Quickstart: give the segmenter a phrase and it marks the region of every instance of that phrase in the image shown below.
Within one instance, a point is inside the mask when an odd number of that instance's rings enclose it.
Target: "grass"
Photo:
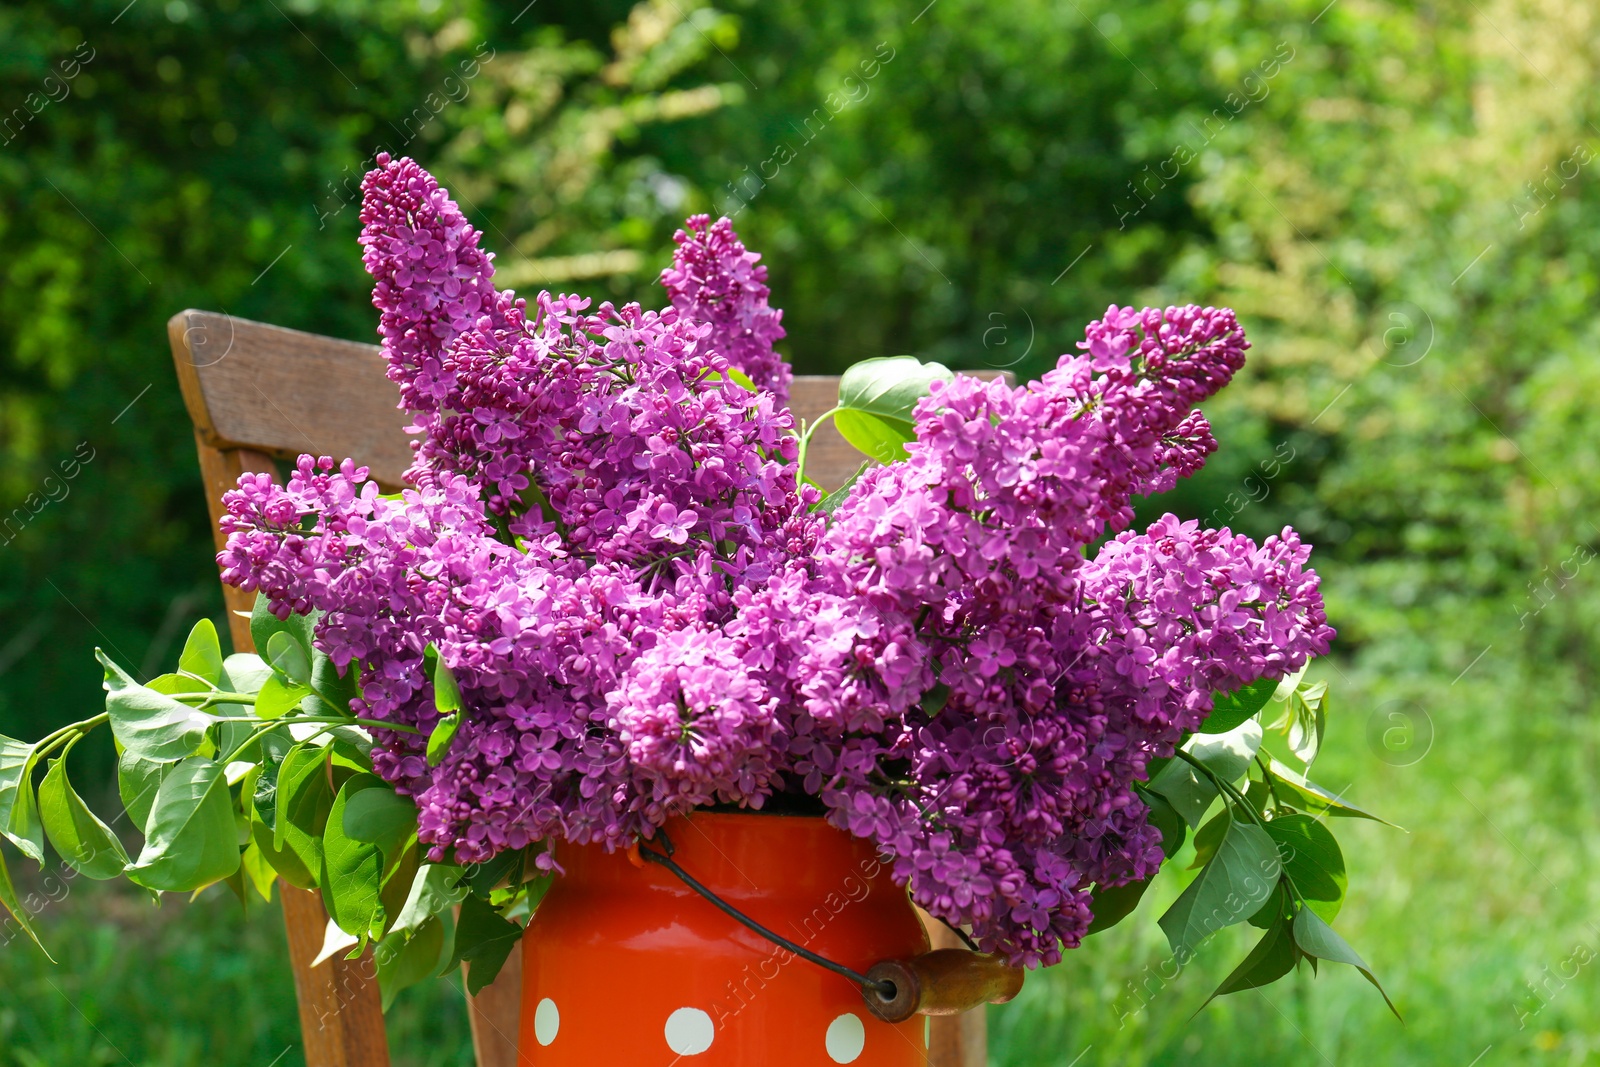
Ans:
[[[276,907],[257,907],[244,917],[234,896],[216,887],[191,904],[170,896],[159,908],[125,886],[93,883],[79,878],[62,894],[57,881],[46,885],[56,899],[38,914],[39,934],[58,961],[54,966],[20,936],[0,950],[0,1065],[7,1067],[214,1067],[300,1067],[304,1062],[281,914]],[[391,1054],[395,1067],[473,1067],[464,998],[458,982],[441,980],[402,993],[388,1017]]]

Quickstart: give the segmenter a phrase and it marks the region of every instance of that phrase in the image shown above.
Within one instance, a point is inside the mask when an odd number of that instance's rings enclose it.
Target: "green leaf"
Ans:
[[[119,876],[127,866],[128,857],[121,843],[107,826],[97,818],[73,789],[66,776],[64,756],[50,761],[39,791],[41,821],[53,847],[71,866],[92,879],[103,880]]]
[[[858,362],[846,370],[840,380],[838,408],[892,418],[908,424],[914,422],[914,410],[918,401],[929,394],[933,381],[950,381],[955,374],[939,363],[924,363],[909,355],[874,357]]]
[[[866,412],[841,409],[834,414],[835,427],[845,441],[862,453],[881,463],[888,464],[909,458],[905,445],[915,440],[914,426],[911,422]]]
[[[125,810],[135,826],[143,832],[162,779],[173,764],[146,760],[130,752],[124,751],[118,757],[117,778],[119,794]]]
[[[813,507],[814,511],[831,516],[848,497],[863,474],[871,465],[869,461],[863,463],[841,486],[826,495]]]
[[[147,687],[165,695],[177,696],[182,694],[197,693],[203,694],[211,692],[212,688],[205,680],[182,673],[173,672],[160,675],[146,682]]]
[[[39,819],[32,777],[37,755],[37,747],[0,735],[0,833],[10,840],[24,853],[38,863],[43,863],[43,831]]]
[[[317,879],[297,853],[287,847],[280,847],[276,844],[272,830],[256,818],[251,818],[251,841],[255,845],[261,862],[290,884],[305,891],[317,888]]]
[[[1207,811],[1218,795],[1213,783],[1194,767],[1183,760],[1174,758],[1161,767],[1145,786],[1145,790],[1164,798],[1190,827],[1198,827]]]
[[[1159,795],[1143,794],[1140,798],[1148,808],[1147,822],[1161,832],[1163,852],[1166,858],[1170,859],[1183,845],[1187,832],[1187,826],[1183,818],[1169,802]]]
[[[379,845],[383,850],[385,867],[380,892],[380,899],[386,919],[398,917],[404,908],[417,873],[421,865],[421,849],[414,829],[400,839],[387,845]]]
[[[430,918],[464,899],[469,893],[462,883],[464,871],[460,866],[443,864],[424,864],[419,867],[412,881],[409,894],[390,928],[390,935],[417,930]]]
[[[429,736],[426,748],[426,760],[430,767],[437,766],[445,757],[462,722],[462,713],[458,711],[442,717],[435,725]]]
[[[1097,887],[1092,891],[1090,905],[1093,918],[1085,933],[1092,934],[1114,926],[1134,911],[1153,880],[1152,878],[1119,886],[1101,889]]]
[[[196,890],[226,877],[238,869],[240,862],[239,835],[222,765],[204,757],[190,757],[170,769],[162,779],[148,821],[145,843],[136,863],[126,871],[131,880],[152,890],[185,892]]]
[[[1308,815],[1295,814],[1277,817],[1266,824],[1266,830],[1277,844],[1285,871],[1299,893],[1324,920],[1330,922],[1336,917],[1347,888],[1347,876],[1342,853],[1331,831],[1320,822]]]
[[[435,706],[442,715],[462,710],[463,706],[460,689],[452,671],[442,657],[436,656],[432,672]]]
[[[274,829],[276,821],[276,810],[278,779],[281,769],[281,761],[271,754],[264,752],[264,757],[253,785],[250,797],[252,808],[256,816],[268,830]]]
[[[321,612],[314,612],[305,616],[294,614],[283,620],[278,619],[269,608],[266,596],[258,593],[251,615],[250,626],[253,647],[266,655],[274,633],[287,633],[301,649],[308,664],[312,653],[314,628]]]
[[[1354,967],[1377,989],[1397,1019],[1403,1019],[1370,967],[1326,922],[1310,909],[1301,909],[1295,917],[1292,927],[1294,940],[1299,949],[1309,956]]]
[[[448,942],[445,917],[432,916],[411,936],[389,934],[374,949],[383,1011],[387,1011],[400,991],[434,977],[446,969]]]
[[[265,903],[271,903],[277,873],[253,832],[252,839],[241,856],[241,872]]]
[[[492,982],[512,950],[522,937],[523,928],[501,916],[490,903],[475,895],[470,895],[462,901],[456,929],[454,950],[449,967],[463,960],[470,963],[467,979],[468,994],[475,995]]]
[[[1261,746],[1263,733],[1260,723],[1249,719],[1225,733],[1195,735],[1183,746],[1185,751],[1196,758],[1224,782],[1235,782],[1245,775]]]
[[[353,660],[342,675],[330,657],[319,649],[313,649],[310,682],[311,698],[308,709],[317,714],[352,715],[351,701],[359,695],[359,667]]]
[[[1404,829],[1389,821],[1356,806],[1343,798],[1312,783],[1303,776],[1275,759],[1268,759],[1268,770],[1280,795],[1286,792],[1297,801],[1298,805],[1314,813],[1326,811],[1329,815],[1369,819],[1399,829]]]
[[[223,658],[217,632],[210,619],[201,619],[194,626],[189,634],[179,660],[179,672],[202,679],[214,686],[221,687],[223,674]]]
[[[520,884],[527,857],[522,849],[505,849],[483,863],[473,865],[467,869],[468,881],[474,894],[486,899],[495,889]]]
[[[279,718],[298,708],[302,700],[310,694],[310,689],[298,683],[287,681],[275,674],[268,677],[260,689],[255,706],[255,713],[259,718],[268,720]]]
[[[1293,915],[1293,897],[1289,890],[1285,879],[1281,878],[1268,899],[1248,920],[1251,925],[1263,930],[1270,928],[1276,922],[1287,922]]]
[[[324,878],[322,883],[323,897],[330,917],[349,935],[365,938],[382,924],[380,897],[384,864],[377,844],[352,839],[346,832],[346,814],[351,798],[363,791],[390,788],[374,775],[357,774],[347,779],[339,790],[327,819],[323,834]]]
[[[1247,720],[1256,716],[1268,703],[1279,684],[1279,679],[1263,678],[1232,692],[1214,694],[1213,709],[1199,729],[1200,733],[1213,734],[1231,731]]]
[[[1206,865],[1158,922],[1165,933],[1180,963],[1187,963],[1204,940],[1221,928],[1246,921],[1272,893],[1282,871],[1279,856],[1272,839],[1256,825],[1232,820],[1211,862]]]
[[[401,840],[417,829],[418,809],[412,801],[399,795],[386,785],[381,788],[366,788],[350,796],[344,810],[343,821],[345,834],[352,840],[380,845],[386,854],[392,853]]]
[[[255,653],[238,653],[228,656],[223,663],[223,688],[231,692],[250,694],[258,693],[268,678],[274,676],[271,668]],[[229,708],[234,705],[222,705]]]
[[[713,372],[712,378],[719,379],[724,377],[749,392],[759,392],[759,389],[750,377],[743,371],[737,367],[730,365],[724,375]]]
[[[298,641],[295,636],[285,630],[272,633],[265,649],[265,659],[278,675],[301,686],[307,686],[311,677],[311,657],[309,648]]]
[[[96,655],[105,669],[104,687],[108,694],[106,704],[113,732],[125,750],[141,758],[159,762],[174,762],[194,754],[200,747],[210,726],[220,720],[218,716],[191,707],[171,697],[137,683],[100,650],[96,648]]]
[[[1214,856],[1232,822],[1229,809],[1225,808],[1198,830],[1194,839],[1196,854],[1188,869],[1197,869],[1206,865]]]
[[[275,851],[286,849],[293,853],[308,872],[314,876],[323,870],[323,833],[334,803],[336,793],[330,781],[328,749],[301,743],[291,749],[284,760],[277,777],[273,842]]]
[[[1309,768],[1320,752],[1326,726],[1328,686],[1326,682],[1320,682],[1299,689],[1290,697],[1290,704],[1294,711],[1287,733],[1287,742],[1292,752]]]
[[[1279,921],[1267,928],[1263,937],[1241,963],[1207,999],[1202,1008],[1218,996],[1267,985],[1290,973],[1299,957],[1288,922]]]
[[[44,947],[32,925],[30,917],[18,897],[5,862],[3,850],[0,850],[0,906],[13,917],[22,929],[51,962],[55,962]]]

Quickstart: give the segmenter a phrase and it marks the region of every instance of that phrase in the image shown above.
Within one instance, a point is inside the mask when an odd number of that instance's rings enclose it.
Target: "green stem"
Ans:
[[[420,735],[421,731],[413,727],[368,719],[319,716],[298,716],[269,720],[254,728],[248,736],[231,750],[221,761],[226,764],[262,735],[278,727],[296,723],[320,723],[324,726],[304,740],[309,740],[341,725],[356,725],[381,728]]]
[[[68,725],[50,733],[37,744],[36,759],[44,756],[64,742],[84,735],[99,725],[109,721],[109,712],[103,712],[88,720]]]
[[[192,706],[197,710],[202,710],[220,704],[237,704],[253,706],[257,699],[257,695],[228,692],[214,692],[206,695],[198,704]],[[186,694],[174,694],[175,699],[181,700]]]
[[[245,739],[238,743],[235,747],[219,760],[224,766],[233,761],[236,756],[261,736],[271,730],[283,725],[289,720],[278,719],[266,722],[253,729]]]
[[[796,479],[797,483],[803,484],[809,444],[812,435],[823,422],[836,414],[841,408],[836,406],[821,415],[807,426],[800,438],[797,459],[797,472]]]
[[[1200,760],[1179,747],[1174,753],[1204,774],[1224,796],[1233,801],[1247,813],[1254,822],[1265,829],[1265,822],[1238,790],[1229,783],[1224,781]]]
[[[383,721],[361,718],[355,718],[353,722],[359,725],[379,728],[421,736],[422,731],[416,728],[400,724],[381,722]]]
[[[1283,803],[1277,793],[1274,785],[1268,764],[1262,757],[1259,751],[1256,757],[1256,762],[1263,772],[1263,782],[1267,787],[1275,811],[1284,807]]]

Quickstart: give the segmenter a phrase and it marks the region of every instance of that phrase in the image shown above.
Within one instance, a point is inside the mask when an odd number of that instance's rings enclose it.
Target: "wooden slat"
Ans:
[[[475,997],[468,997],[469,1017],[477,1067],[529,1067],[534,1061],[529,1057],[519,1058],[517,1047],[521,1015],[522,967],[523,954],[520,948],[513,950],[493,982]],[[469,975],[472,964],[466,965]]]
[[[320,893],[295,888],[280,880],[278,886],[284,912],[299,1011],[305,1067],[390,1067],[385,1026],[373,957],[370,950],[354,961],[338,955],[314,967],[310,965],[322,949],[328,917]]]
[[[246,448],[292,459],[302,453],[357,459],[382,483],[395,487],[411,461],[410,438],[403,430],[411,416],[398,408],[398,387],[388,379],[378,347],[315,335],[210,312],[187,310],[169,319],[168,330],[182,394],[201,439],[218,450]]]
[[[837,488],[858,470],[864,458],[837,433],[831,419],[815,431],[808,446],[806,468],[809,476],[827,491]],[[834,407],[838,399],[839,378],[832,376],[796,376],[791,383],[789,409],[794,415],[797,429],[803,423],[810,423]]]
[[[284,913],[303,1042],[305,1067],[389,1067],[386,1035],[371,951],[356,960],[332,959],[316,967],[310,966],[322,947],[328,917],[319,894],[295,888],[279,880],[278,889]],[[209,445],[197,430],[197,445],[214,535],[219,543],[223,540],[217,524],[222,513],[221,496],[245,472],[273,472],[272,458],[262,453],[238,448],[224,452]],[[248,621],[234,612],[249,610],[253,597],[224,585],[224,595],[235,652],[254,651]]]
[[[982,1006],[958,1015],[930,1017],[928,1021],[929,1067],[984,1067],[987,1063],[987,1047],[986,1008]],[[925,916],[925,925],[933,949],[965,949],[963,942],[944,924]]]

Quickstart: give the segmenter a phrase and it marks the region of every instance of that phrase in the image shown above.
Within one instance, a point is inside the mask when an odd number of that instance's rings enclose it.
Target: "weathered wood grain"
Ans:
[[[169,319],[168,330],[182,394],[201,439],[217,450],[247,448],[282,458],[306,453],[354,459],[370,468],[374,479],[394,487],[411,461],[410,436],[403,432],[411,417],[398,408],[398,387],[387,379],[378,347],[310,334],[211,312],[187,310]]]

